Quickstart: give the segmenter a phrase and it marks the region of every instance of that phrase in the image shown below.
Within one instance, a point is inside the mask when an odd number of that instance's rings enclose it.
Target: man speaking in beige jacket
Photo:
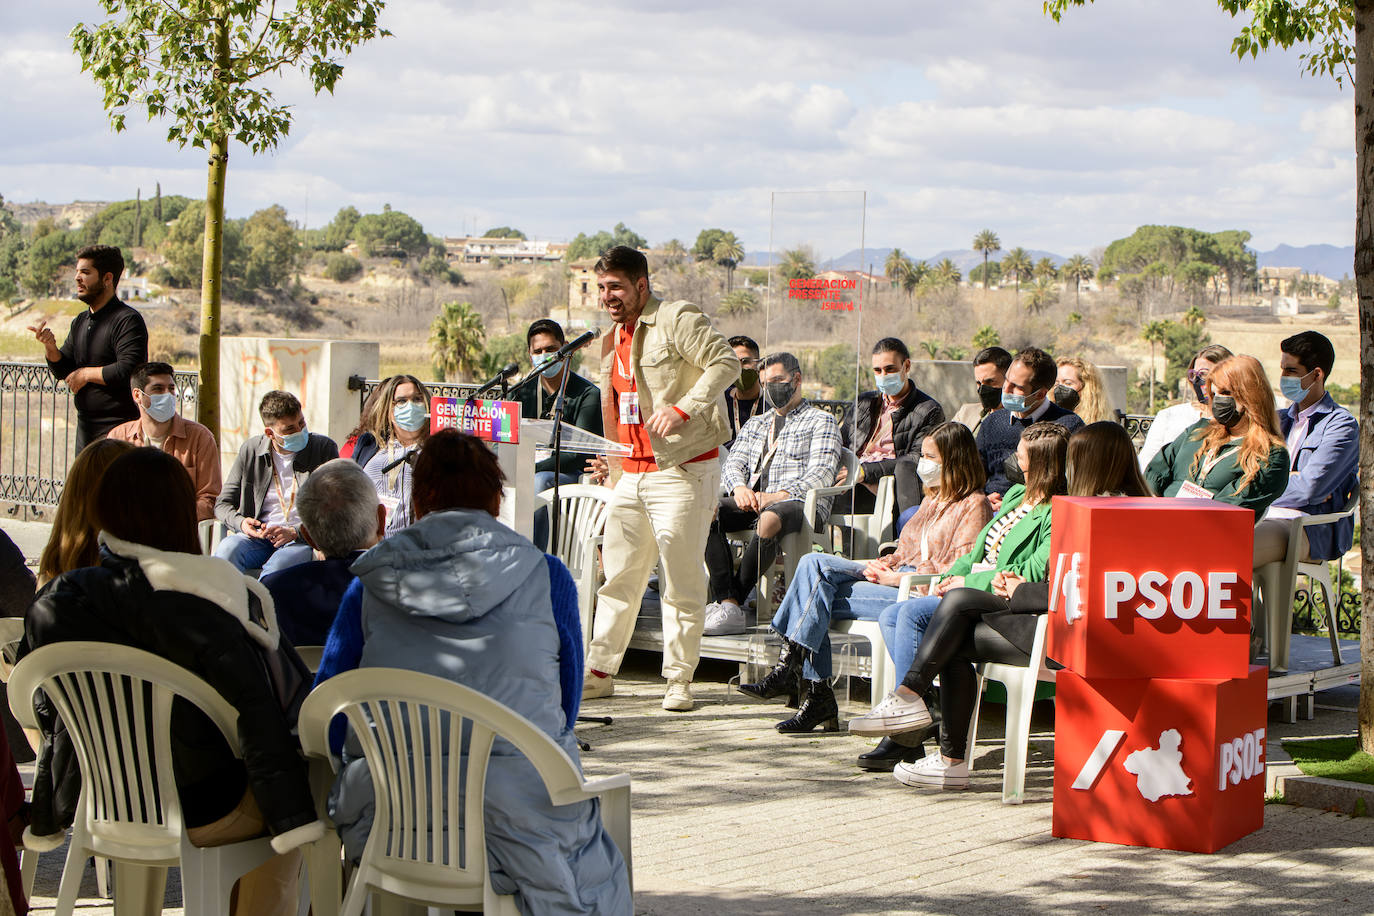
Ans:
[[[697,306],[685,301],[662,302],[650,291],[647,259],[636,249],[618,245],[605,252],[595,266],[600,300],[615,324],[602,340],[600,385],[605,436],[632,448],[630,456],[609,459],[611,495],[607,512],[603,558],[606,580],[598,593],[583,699],[612,696],[616,674],[633,633],[643,595],[656,561],[660,562],[660,589],[663,624],[663,675],[668,681],[662,708],[682,712],[694,708],[690,686],[699,658],[707,591],[702,559],[711,518],[717,504],[720,476],[719,447],[730,435],[721,408],[723,391],[740,375],[740,362],[727,342]]]

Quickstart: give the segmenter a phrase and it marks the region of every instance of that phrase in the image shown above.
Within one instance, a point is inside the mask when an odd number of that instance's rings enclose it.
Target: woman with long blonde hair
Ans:
[[[1087,424],[1113,419],[1112,407],[1106,393],[1101,373],[1093,363],[1080,357],[1067,357],[1057,360],[1058,376],[1051,397],[1058,405],[1074,412]]]
[[[1273,392],[1260,362],[1250,355],[1236,355],[1217,363],[1206,380],[1212,415],[1184,431],[1152,460],[1146,471],[1147,480],[1159,495],[1208,498],[1252,509],[1258,518],[1287,487],[1290,459],[1284,439],[1280,434]]]
[[[106,471],[116,458],[137,447],[131,442],[103,439],[86,445],[69,468],[53,521],[49,539],[40,556],[38,582],[40,587],[68,570],[98,565],[99,560],[97,539],[98,527],[93,515],[95,496]]]
[[[378,390],[378,403],[367,429],[360,437],[353,457],[376,487],[380,499],[387,510],[387,535],[410,525],[412,520],[411,493],[412,461],[400,461],[422,447],[429,436],[430,393],[425,385],[413,376],[399,373],[385,381]]]

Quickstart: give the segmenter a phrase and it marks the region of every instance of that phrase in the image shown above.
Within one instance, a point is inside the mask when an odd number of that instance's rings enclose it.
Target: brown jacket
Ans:
[[[675,406],[688,415],[686,423],[666,438],[649,433],[656,464],[661,469],[673,468],[724,443],[729,437],[729,428],[724,416],[722,394],[740,375],[740,362],[726,341],[697,306],[683,300],[663,303],[656,297],[650,297],[637,321],[631,343],[631,363],[639,398],[640,416],[646,421],[661,405]],[[605,437],[618,442],[618,406],[611,384],[616,342],[621,325],[617,322],[602,338],[600,386]],[[612,478],[619,477],[620,461],[613,456],[610,461]]]
[[[201,521],[214,518],[214,506],[222,485],[221,460],[216,440],[206,427],[177,415],[172,420],[169,432],[162,449],[178,460],[188,471],[197,494],[197,518]],[[147,446],[140,419],[127,422],[116,427],[108,433],[109,438],[133,443],[140,446]]]
[[[919,574],[944,573],[957,559],[973,549],[979,533],[993,517],[994,513],[985,494],[979,490],[954,504],[928,497],[902,529],[892,566],[912,566]],[[924,533],[929,555],[923,562],[921,545]]]

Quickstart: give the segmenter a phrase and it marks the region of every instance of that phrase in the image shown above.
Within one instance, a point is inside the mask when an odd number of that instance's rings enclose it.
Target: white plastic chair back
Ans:
[[[587,783],[562,748],[523,716],[473,689],[432,675],[396,669],[366,668],[340,674],[316,688],[303,704],[299,720],[302,748],[309,754],[328,758],[328,727],[335,714],[345,715],[367,758],[375,793],[374,822],[342,909],[345,916],[358,916],[370,891],[381,891],[431,906],[482,906],[485,911],[515,912],[512,898],[499,898],[490,886],[485,845],[484,794],[490,751],[497,736],[513,744],[537,769],[553,804],[562,805],[602,796],[602,817],[629,868],[631,863],[629,776],[619,775]]]
[[[966,757],[971,772],[974,766],[978,720],[984,683],[990,679],[1002,683],[1006,691],[1007,705],[1004,746],[1003,804],[1021,804],[1024,800],[1024,786],[1032,707],[1038,681],[1055,682],[1055,672],[1045,665],[1049,614],[1043,614],[1038,617],[1028,665],[1021,666],[987,662],[978,664],[977,694],[968,733]]]
[[[577,586],[582,623],[584,654],[591,634],[595,600],[601,576],[597,549],[602,542],[611,489],[597,485],[572,484],[559,486],[559,529],[556,543],[551,543],[547,551],[562,561],[568,568]],[[551,506],[554,491],[550,489],[539,494],[536,498]]]
[[[41,647],[20,661],[11,674],[8,687],[11,707],[21,725],[37,728],[32,701],[39,688],[45,692],[68,730],[81,773],[81,791],[55,912],[61,916],[72,913],[80,886],[82,861],[91,854],[116,860],[116,908],[124,895],[161,898],[151,869],[183,864],[183,894],[188,915],[229,912],[229,891],[236,879],[274,855],[266,838],[204,849],[191,846],[184,836],[182,813],[173,775],[170,720],[173,700],[178,697],[195,705],[219,728],[234,755],[240,755],[236,710],[207,683],[186,670],[150,652],[103,642],[73,641]]]

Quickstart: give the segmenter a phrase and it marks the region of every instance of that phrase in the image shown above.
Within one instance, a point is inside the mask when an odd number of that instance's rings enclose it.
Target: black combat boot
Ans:
[[[839,726],[837,701],[827,680],[807,681],[808,690],[806,699],[793,717],[778,723],[775,727],[781,734],[803,734],[813,732],[819,725],[822,731],[831,732],[838,731]]]
[[[740,684],[738,688],[744,694],[759,699],[766,700],[785,695],[789,697],[787,706],[795,708],[798,704],[801,681],[801,670],[808,651],[802,646],[783,637],[782,646],[777,665],[756,684]]]

